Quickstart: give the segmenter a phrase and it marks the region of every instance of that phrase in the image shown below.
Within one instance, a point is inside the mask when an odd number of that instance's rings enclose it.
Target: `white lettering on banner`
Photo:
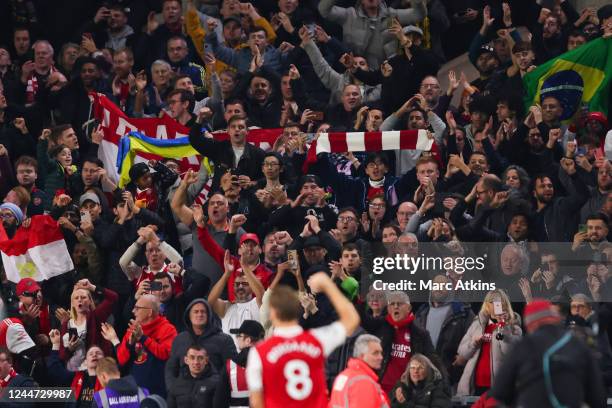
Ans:
[[[109,405],[114,405],[132,403],[138,402],[138,395],[133,395],[135,396],[128,396],[110,397],[108,398],[109,402]]]
[[[117,126],[116,133],[117,135],[122,136],[128,133],[133,130],[136,130],[131,123],[126,120],[125,118],[119,117],[118,116],[119,121],[118,128]]]
[[[156,133],[156,138],[159,139],[168,139],[166,126],[164,125],[158,125]]]

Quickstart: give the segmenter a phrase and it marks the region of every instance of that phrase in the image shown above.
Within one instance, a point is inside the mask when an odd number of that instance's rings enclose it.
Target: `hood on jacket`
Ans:
[[[207,337],[213,334],[215,334],[221,331],[221,321],[219,317],[214,312],[207,301],[203,298],[197,298],[188,304],[183,315],[183,321],[188,331],[194,336],[195,336],[193,329],[192,324],[189,318],[189,314],[192,307],[198,304],[204,304],[207,310],[207,316],[208,314],[207,322],[205,325],[204,333],[201,337]]]

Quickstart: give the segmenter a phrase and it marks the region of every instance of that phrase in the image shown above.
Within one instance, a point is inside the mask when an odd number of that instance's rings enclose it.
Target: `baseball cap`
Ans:
[[[237,23],[240,27],[242,25],[240,18],[234,15],[228,17],[223,19],[222,24],[224,26],[229,22],[233,21]]]
[[[149,166],[145,163],[141,162],[135,164],[130,168],[129,172],[129,176],[132,181],[135,182],[141,177],[146,174],[150,172]]]
[[[232,334],[243,334],[248,336],[254,339],[259,339],[263,338],[265,333],[264,329],[260,323],[254,320],[244,320],[239,328],[235,329],[231,329],[228,331]]]
[[[79,202],[79,206],[82,206],[85,202],[86,201],[91,201],[95,203],[96,204],[100,205],[100,201],[98,196],[95,193],[91,192],[87,192],[80,197]]]
[[[319,236],[310,236],[304,241],[303,248],[318,247],[323,247],[319,238],[317,237]]]
[[[258,245],[260,245],[260,241],[257,235],[253,233],[246,233],[241,236],[239,241],[239,245],[241,245],[246,241],[253,241]]]
[[[22,294],[26,292],[33,293],[41,290],[40,286],[39,285],[34,279],[30,278],[24,278],[20,280],[16,286],[16,292],[17,296],[21,296]]]

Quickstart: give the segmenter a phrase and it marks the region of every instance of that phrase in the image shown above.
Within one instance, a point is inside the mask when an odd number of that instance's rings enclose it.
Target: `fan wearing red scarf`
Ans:
[[[442,365],[434,350],[429,334],[414,323],[415,318],[408,295],[404,292],[397,291],[388,293],[387,300],[387,306],[388,314],[378,329],[375,334],[380,338],[383,349],[383,362],[381,370],[381,384],[384,391],[388,394],[397,383],[405,370],[412,355],[418,353],[426,355],[442,372]]]

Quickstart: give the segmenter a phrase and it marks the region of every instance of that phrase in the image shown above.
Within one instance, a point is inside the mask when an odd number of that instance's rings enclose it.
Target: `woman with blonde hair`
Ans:
[[[57,314],[62,322],[60,348],[60,358],[67,363],[67,368],[72,371],[77,371],[85,358],[87,349],[93,345],[99,345],[105,355],[112,355],[113,350],[112,345],[101,335],[101,323],[105,322],[112,313],[113,304],[118,300],[118,296],[115,292],[108,289],[96,287],[87,279],[82,279],[75,284],[71,297],[71,307],[69,313],[62,310]],[[97,293],[103,300],[96,306],[94,302],[93,293]]]
[[[390,394],[392,408],[412,407],[443,408],[452,407],[450,388],[444,379],[441,373],[430,360],[424,355],[418,353],[412,356],[406,368],[399,381]]]
[[[520,317],[513,310],[507,294],[501,288],[487,293],[480,311],[468,329],[459,346],[457,361],[466,363],[462,376],[458,384],[457,395],[480,395],[485,391],[490,388],[505,356],[507,355],[513,343],[517,342],[522,336]]]

